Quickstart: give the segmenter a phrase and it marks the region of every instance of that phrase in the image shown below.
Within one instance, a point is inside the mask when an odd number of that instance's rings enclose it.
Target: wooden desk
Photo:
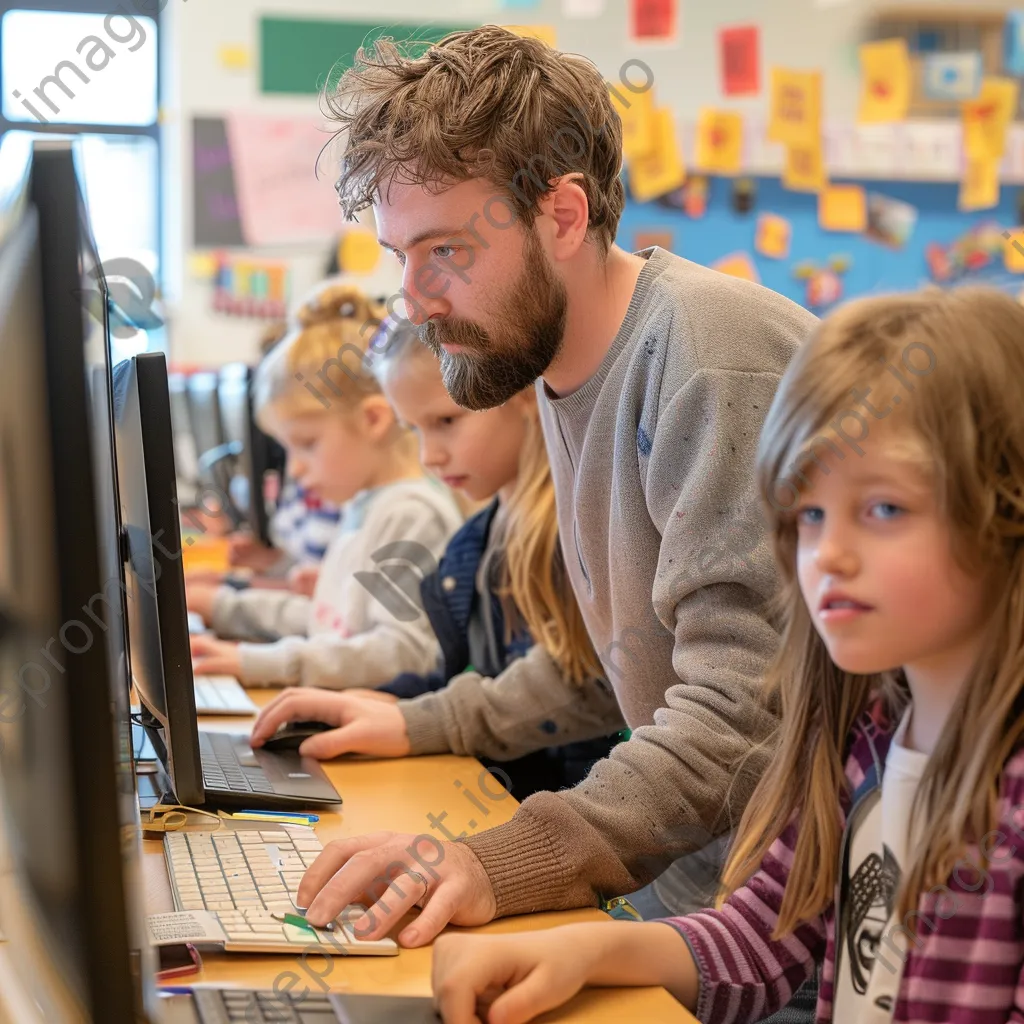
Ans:
[[[394,760],[326,762],[325,770],[344,801],[341,813],[321,813],[316,831],[322,842],[382,830],[441,836],[431,829],[427,814],[440,818],[453,834],[478,832],[511,819],[517,802],[498,788],[489,777],[482,780],[503,798],[490,800],[479,784],[484,768],[473,758],[442,755]],[[179,985],[188,981],[271,988],[276,977],[283,976],[279,986],[294,985],[293,992],[337,991],[419,995],[430,995],[431,948],[404,949],[395,957],[334,957],[328,962],[302,964],[301,957],[205,953],[202,974],[178,981]],[[683,1024],[695,1020],[664,989],[598,989],[585,991],[566,1006],[538,1020],[595,1024],[647,1022],[654,1024]],[[505,918],[469,932],[496,933],[535,930],[581,921],[601,921],[610,926],[629,927],[594,909]],[[144,842],[148,913],[172,909],[160,842]],[[250,719],[203,719],[203,727],[247,732]],[[467,790],[486,808],[486,815],[465,795]],[[265,703],[270,693],[253,692],[256,703]],[[286,978],[289,971],[299,976],[299,982]]]

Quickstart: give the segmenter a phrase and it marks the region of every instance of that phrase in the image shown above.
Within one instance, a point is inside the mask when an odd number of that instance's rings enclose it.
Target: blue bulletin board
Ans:
[[[1003,186],[999,207],[971,214],[957,212],[958,184],[872,181],[862,183],[867,191],[911,204],[918,209],[918,219],[905,248],[896,251],[863,235],[826,232],[818,224],[818,195],[784,190],[777,178],[756,178],[757,194],[750,213],[736,213],[732,207],[732,179],[711,178],[705,216],[694,219],[679,210],[663,208],[655,202],[637,203],[628,199],[618,232],[618,244],[634,252],[637,233],[671,232],[674,253],[707,266],[735,253],[746,253],[756,267],[762,284],[808,306],[806,282],[793,277],[796,265],[805,261],[824,266],[834,256],[848,256],[852,262],[841,278],[844,292],[841,300],[865,295],[917,289],[925,285],[975,283],[997,286],[1016,296],[1024,290],[1024,276],[1007,272],[1000,247],[985,266],[955,275],[945,282],[931,279],[926,251],[931,242],[946,249],[977,228],[990,226],[960,249],[970,255],[969,263],[981,263],[985,256],[971,242],[987,243],[991,253],[1002,232],[1021,223],[1018,208],[1020,187]],[[788,219],[792,228],[790,255],[780,261],[755,253],[755,235],[758,216],[766,212]]]

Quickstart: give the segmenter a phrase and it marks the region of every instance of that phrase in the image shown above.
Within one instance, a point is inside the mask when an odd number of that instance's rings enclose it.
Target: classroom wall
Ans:
[[[259,16],[264,15],[423,23],[431,21],[418,0],[297,0],[272,4],[254,0],[171,0],[165,11],[164,54],[165,192],[164,215],[166,269],[165,284],[170,316],[171,358],[178,362],[214,365],[234,359],[252,359],[261,324],[214,315],[209,309],[208,285],[193,280],[187,271],[191,247],[191,118],[237,111],[306,116],[322,123],[315,96],[269,96],[258,91]],[[673,106],[681,125],[694,120],[700,107],[719,103],[755,119],[765,116],[765,96],[725,100],[720,91],[716,32],[723,26],[755,22],[762,26],[762,65],[825,69],[825,111],[829,120],[854,120],[859,89],[856,45],[862,24],[884,0],[681,0],[681,34],[677,45],[635,44],[628,39],[627,0],[607,0],[605,15],[597,20],[565,20],[561,0],[540,0],[532,10],[507,10],[496,0],[446,0],[436,17],[446,22],[523,22],[555,25],[559,49],[584,53],[594,61],[608,81],[617,82],[625,60],[642,59],[652,70],[658,102]],[[688,221],[676,214],[683,254],[697,259],[719,247],[718,229],[729,226],[729,210],[715,207],[714,188],[709,221]],[[289,257],[293,264],[295,292],[302,293],[317,280],[329,246],[260,250],[264,255]],[[664,224],[664,212],[652,204],[629,206],[619,241],[630,247],[635,229]],[[251,51],[254,65],[246,72],[222,68],[217,53],[225,45],[243,45]],[[370,286],[392,292],[400,286],[396,265],[388,256]],[[964,7],[964,0],[901,0],[901,6]],[[968,0],[972,8],[1002,10],[1016,6],[1014,0]],[[333,167],[328,160],[318,183],[311,177],[311,187],[331,188]],[[809,197],[789,197],[798,221]],[[856,265],[856,274],[878,275],[864,259]],[[766,283],[781,282],[782,270],[768,269]],[[773,199],[770,181],[764,198]],[[713,234],[700,240],[705,227]]]

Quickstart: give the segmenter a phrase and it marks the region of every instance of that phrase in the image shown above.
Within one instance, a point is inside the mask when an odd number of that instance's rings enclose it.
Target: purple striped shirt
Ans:
[[[986,867],[979,844],[968,845],[947,884],[924,893],[898,933],[885,933],[875,955],[895,966],[909,948],[893,1020],[899,1022],[943,1022],[947,1024],[1024,1023],[1024,750],[1018,750],[1007,762],[1000,783],[998,825],[980,841],[990,860]],[[815,1022],[825,1024],[832,1018],[837,939],[835,905],[780,940],[771,940],[793,856],[797,834],[795,823],[771,846],[758,872],[718,909],[665,920],[680,931],[694,955],[701,981],[696,1014],[699,1020],[719,1024],[760,1020],[787,1004],[799,985],[812,974],[816,962],[824,961]],[[884,762],[896,723],[887,722],[879,705],[861,717],[853,731],[845,772],[853,792],[865,778],[875,755]],[[844,821],[850,810],[850,797],[840,800]],[[886,969],[876,960],[873,970]]]

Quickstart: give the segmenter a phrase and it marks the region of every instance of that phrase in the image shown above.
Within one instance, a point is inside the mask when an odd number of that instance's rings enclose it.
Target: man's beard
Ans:
[[[564,286],[554,274],[535,234],[531,228],[524,249],[524,268],[517,282],[497,306],[494,317],[497,327],[491,334],[472,321],[449,318],[428,321],[418,329],[420,339],[438,355],[445,387],[453,401],[467,409],[482,410],[500,406],[540,378],[559,353],[562,344],[567,310],[567,296]],[[447,353],[441,343],[461,346],[467,351]]]

